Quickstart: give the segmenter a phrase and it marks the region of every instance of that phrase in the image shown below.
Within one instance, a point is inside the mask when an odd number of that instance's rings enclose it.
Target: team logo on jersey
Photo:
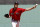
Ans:
[[[14,13],[11,13],[12,16]]]
[[[20,14],[18,13],[16,12],[16,14]]]
[[[14,13],[11,13],[11,15],[14,15]],[[16,12],[17,16],[19,13]]]

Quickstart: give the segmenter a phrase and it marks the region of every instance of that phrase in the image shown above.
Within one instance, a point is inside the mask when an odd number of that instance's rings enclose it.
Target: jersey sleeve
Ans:
[[[26,10],[22,8],[22,12],[24,12]]]
[[[9,16],[11,16],[12,9],[10,9],[9,12]]]

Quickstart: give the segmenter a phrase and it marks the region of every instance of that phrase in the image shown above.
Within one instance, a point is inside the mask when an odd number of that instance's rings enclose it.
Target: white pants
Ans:
[[[19,21],[13,21],[12,19],[12,27],[19,27]]]

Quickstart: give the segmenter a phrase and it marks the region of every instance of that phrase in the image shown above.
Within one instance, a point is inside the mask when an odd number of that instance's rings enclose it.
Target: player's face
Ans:
[[[14,8],[18,8],[18,5],[16,4],[15,3]]]

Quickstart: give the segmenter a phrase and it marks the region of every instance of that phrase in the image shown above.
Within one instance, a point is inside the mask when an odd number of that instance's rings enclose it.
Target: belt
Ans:
[[[18,22],[19,20],[18,21],[13,19],[11,20],[14,21]]]

